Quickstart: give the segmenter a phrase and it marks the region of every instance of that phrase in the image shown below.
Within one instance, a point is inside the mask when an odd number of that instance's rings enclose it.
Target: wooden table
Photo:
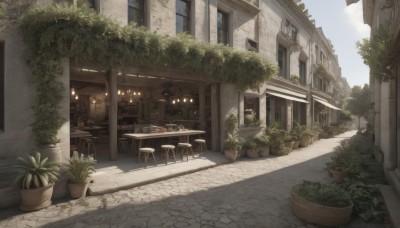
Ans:
[[[70,138],[74,138],[72,139],[76,138],[91,137],[92,135],[91,133],[87,131],[75,130],[71,130],[70,133]]]
[[[123,134],[123,137],[130,138],[132,139],[132,150],[135,155],[138,151],[138,149],[142,147],[142,141],[145,139],[163,138],[174,137],[179,137],[179,141],[182,142],[189,142],[189,139],[190,135],[194,135],[205,134],[205,131],[197,130],[180,130],[182,131],[178,131],[159,133],[127,133]]]

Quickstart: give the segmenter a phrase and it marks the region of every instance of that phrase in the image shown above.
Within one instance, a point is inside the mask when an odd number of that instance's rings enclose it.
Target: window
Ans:
[[[5,111],[4,102],[5,98],[4,91],[4,82],[5,78],[4,73],[5,68],[4,64],[5,52],[4,44],[2,41],[0,44],[0,129],[3,130],[4,130],[4,116]]]
[[[128,22],[134,22],[139,26],[143,26],[144,24],[144,0],[128,0]]]
[[[177,0],[176,3],[176,34],[184,32],[190,33],[190,1],[184,0]]]
[[[228,15],[225,13],[218,10],[217,15],[217,42],[220,43],[224,44],[228,44]]]
[[[294,26],[292,24],[291,34],[291,38],[293,41],[297,41],[298,31],[298,29]]]
[[[259,99],[258,97],[254,98],[244,97],[244,124],[247,126],[259,126],[260,122],[258,121],[259,119]]]
[[[300,84],[305,85],[306,85],[306,62],[301,60],[299,60],[299,70]]]
[[[247,50],[251,51],[258,52],[258,43],[255,41],[251,39],[247,38],[246,46]]]
[[[287,49],[281,45],[278,45],[278,62],[280,73],[279,71],[281,77],[287,78]]]

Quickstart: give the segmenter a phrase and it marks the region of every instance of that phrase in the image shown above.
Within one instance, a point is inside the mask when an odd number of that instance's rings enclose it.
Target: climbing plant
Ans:
[[[383,27],[381,27],[375,31],[371,37],[371,39],[365,38],[360,41],[357,41],[356,44],[359,53],[363,59],[365,64],[369,66],[372,74],[374,78],[380,82],[388,81],[394,78],[393,72],[390,68],[389,59],[389,53],[392,46],[393,34]]]
[[[64,121],[58,111],[64,89],[62,83],[58,80],[62,73],[61,59],[66,57],[82,61],[90,61],[109,68],[132,65],[156,66],[178,68],[208,76],[222,82],[233,83],[240,89],[257,89],[277,71],[277,66],[257,53],[246,51],[241,51],[222,45],[213,45],[197,42],[187,34],[183,34],[173,37],[156,34],[146,29],[132,25],[122,27],[118,24],[92,10],[82,7],[54,5],[32,9],[23,16],[20,23],[21,32],[28,47],[28,62],[32,70],[37,90],[36,101],[34,107],[35,117],[33,128],[39,143],[44,144],[57,142],[56,133]]]

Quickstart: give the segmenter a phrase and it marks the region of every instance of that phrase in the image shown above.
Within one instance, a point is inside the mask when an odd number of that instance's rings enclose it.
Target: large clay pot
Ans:
[[[270,153],[270,148],[268,145],[267,147],[263,147],[259,152],[260,157],[268,157]]]
[[[68,187],[70,194],[71,198],[76,198],[74,199],[82,198],[86,196],[86,194],[88,187],[89,183],[88,181],[84,183],[68,183]]]
[[[302,137],[300,140],[300,145],[299,143],[300,147],[306,147],[308,146],[310,141],[310,137],[308,136],[304,136],[306,137]]]
[[[252,158],[258,158],[259,156],[258,151],[255,149],[247,149],[246,152],[247,157]]]
[[[42,157],[43,158],[47,157],[49,162],[61,163],[62,159],[62,153],[59,144],[50,144],[48,145],[43,145],[39,147],[39,152],[41,153]]]
[[[41,188],[29,189],[20,189],[21,195],[21,200],[20,209],[23,211],[33,211],[42,209],[47,207],[51,205],[51,196],[52,198],[54,184],[51,184]]]
[[[284,145],[285,149],[286,147],[287,153],[288,153],[292,152],[294,141],[290,141],[292,142],[286,142]]]
[[[316,204],[309,201],[298,195],[300,185],[296,185],[291,188],[291,207],[294,214],[298,217],[308,222],[324,226],[333,227],[337,227],[342,226],[346,224],[350,221],[353,205],[346,207],[332,207]]]
[[[238,151],[230,150],[225,150],[224,152],[225,156],[231,160],[231,161],[235,161],[237,157],[238,153]]]
[[[297,140],[293,142],[293,146],[292,147],[293,149],[297,149],[299,147],[300,141],[301,140]]]
[[[343,182],[344,180],[344,178],[348,176],[348,172],[343,171],[339,171],[333,170],[331,172],[333,179],[336,184],[339,184]]]

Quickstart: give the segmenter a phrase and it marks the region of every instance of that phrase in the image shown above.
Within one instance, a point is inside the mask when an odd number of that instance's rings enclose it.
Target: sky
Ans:
[[[346,78],[351,87],[355,85],[362,85],[369,82],[369,68],[366,66],[358,53],[355,45],[356,41],[369,37],[370,31],[370,26],[363,24],[362,7],[361,1],[346,7],[346,0],[302,0],[315,22],[317,27],[322,27],[326,37],[331,40],[339,60],[339,64],[342,69],[342,76]]]

